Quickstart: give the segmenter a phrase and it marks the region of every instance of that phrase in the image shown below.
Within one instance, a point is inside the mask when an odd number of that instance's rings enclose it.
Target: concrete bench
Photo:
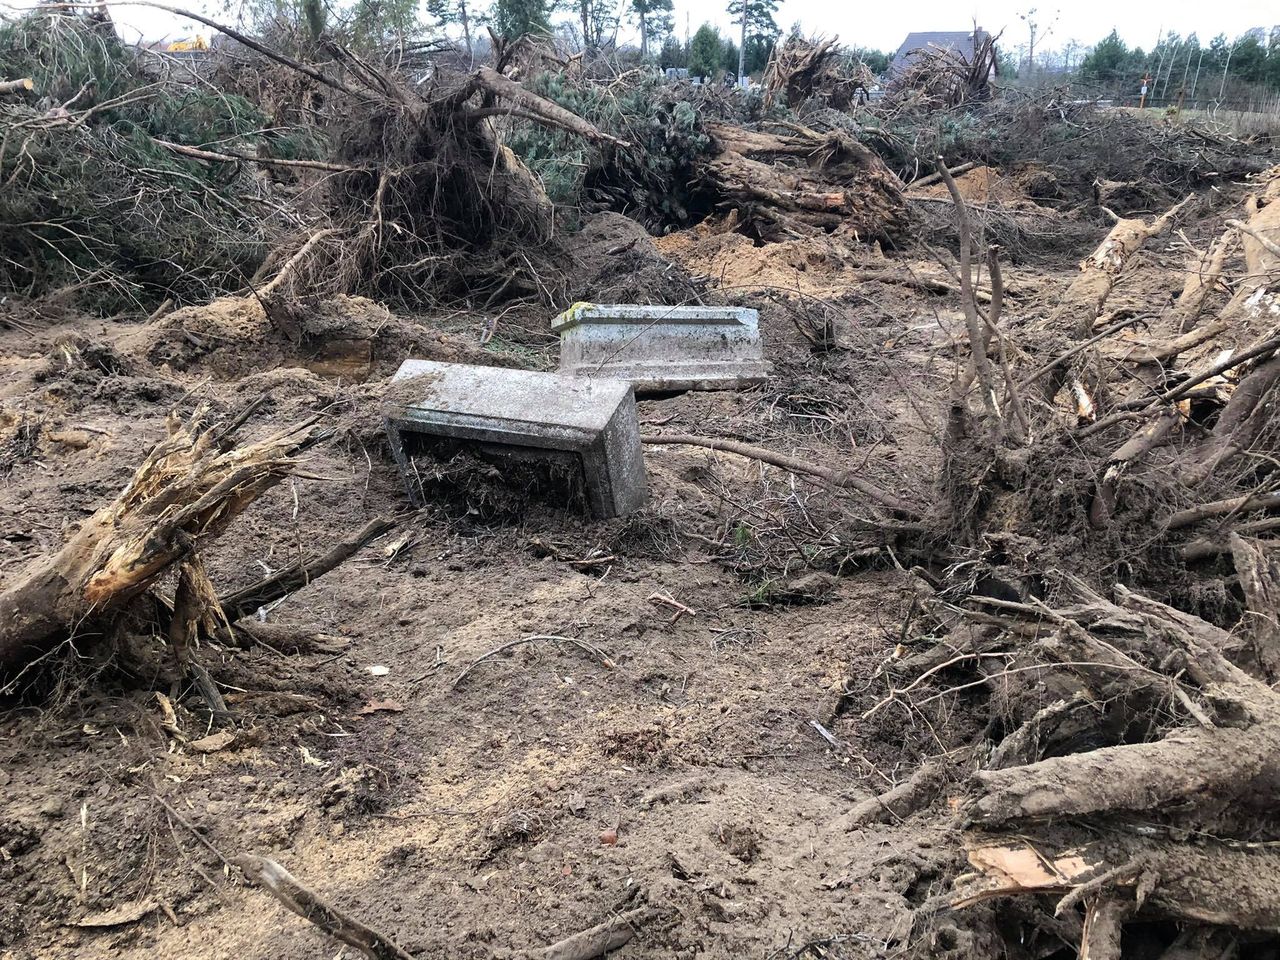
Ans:
[[[384,404],[384,420],[393,455],[404,474],[411,499],[422,506],[411,460],[416,448],[433,438],[468,441],[500,465],[505,457],[518,460],[539,459],[580,470],[587,500],[594,517],[622,516],[643,507],[648,496],[634,395],[631,384],[607,379],[580,379],[553,374],[407,359],[396,372]]]
[[[680,306],[603,305],[579,303],[552,320],[552,330],[560,335],[560,373],[570,375],[631,381],[639,394],[670,391],[733,389],[764,382],[771,368],[764,360],[756,310],[743,308]]]

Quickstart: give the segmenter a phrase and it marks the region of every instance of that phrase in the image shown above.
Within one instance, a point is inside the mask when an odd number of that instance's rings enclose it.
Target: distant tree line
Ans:
[[[1232,40],[1222,33],[1205,44],[1193,33],[1185,37],[1171,31],[1164,34],[1152,50],[1128,46],[1115,30],[1090,48],[1070,40],[1059,49],[1043,51],[1032,61],[1023,60],[1018,68],[1024,81],[1029,73],[1075,78],[1100,95],[1130,99],[1139,97],[1145,77],[1149,99],[1162,104],[1176,101],[1243,100],[1262,94],[1280,94],[1280,26],[1267,31],[1260,27],[1249,30]]]

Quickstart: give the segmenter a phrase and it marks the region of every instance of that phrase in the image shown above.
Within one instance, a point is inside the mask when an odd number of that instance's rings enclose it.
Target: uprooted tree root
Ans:
[[[1127,355],[1107,355],[1099,345],[1119,329],[1103,311],[1116,278],[1142,243],[1165,228],[1187,201],[1152,222],[1120,219],[1044,323],[1053,335],[1076,345],[1028,374],[1012,371],[1005,348],[1016,331],[1000,329],[999,263],[989,258],[994,297],[985,311],[975,297],[966,206],[953,189],[962,244],[960,278],[968,338],[951,385],[942,482],[954,557],[971,552],[940,579],[921,569],[921,594],[935,614],[931,643],[886,667],[888,694],[863,714],[864,721],[894,702],[916,713],[931,703],[972,704],[976,692],[986,691],[989,715],[975,770],[948,799],[960,818],[957,851],[972,868],[918,914],[921,938],[940,910],[988,905],[969,922],[995,919],[1012,956],[1119,957],[1126,925],[1165,922],[1169,941],[1214,940],[1220,953],[1280,931],[1280,882],[1275,881],[1280,827],[1269,802],[1280,772],[1280,696],[1276,695],[1278,577],[1273,543],[1250,538],[1275,527],[1273,477],[1279,345],[1273,310],[1276,253],[1267,243],[1280,209],[1280,171],[1271,172],[1244,206],[1248,216],[1228,228],[1242,234],[1244,275],[1216,319],[1201,321],[1207,290],[1232,268],[1228,235],[1195,256],[1202,275],[1154,319],[1160,335]],[[1065,524],[1083,540],[1134,535],[1128,570],[1167,589],[1186,566],[1229,553],[1236,569],[1231,594],[1216,624],[1115,583],[1108,600],[1071,575],[1046,572],[1046,551],[1033,537],[1060,535]],[[933,762],[899,787],[851,812],[846,827],[888,816],[900,819],[933,802],[947,787],[951,765]],[[998,503],[1067,480],[1061,513],[1024,511],[1014,525],[996,528]],[[1031,387],[1057,370],[1073,386],[1075,426]],[[1166,539],[1198,525],[1213,531],[1176,547]],[[986,578],[997,557],[1015,585]]]
[[[991,741],[976,772],[953,800],[965,829],[959,839],[972,870],[956,880],[952,892],[924,909],[921,920],[944,907],[963,909],[988,900],[1055,897],[1050,912],[1018,911],[1023,949],[1036,956],[1065,947],[1090,957],[1118,957],[1120,929],[1126,922],[1157,919],[1234,928],[1243,940],[1280,929],[1280,900],[1275,843],[1280,836],[1271,801],[1280,753],[1280,697],[1269,685],[1276,641],[1267,610],[1243,637],[1116,585],[1111,601],[1072,580],[1061,584],[1062,606],[987,600],[964,609],[941,603],[935,608],[956,630],[940,647],[924,649],[896,665],[893,676],[945,679],[951,691],[980,686],[989,691]],[[904,681],[885,700],[923,703],[925,690]],[[1274,570],[1255,568],[1255,579],[1275,590]],[[915,795],[914,809],[930,802],[941,788],[935,783],[931,792]],[[889,797],[881,805],[905,816],[901,798]],[[976,680],[956,682],[964,668],[977,668]],[[1241,544],[1245,564],[1250,562],[1249,545]]]

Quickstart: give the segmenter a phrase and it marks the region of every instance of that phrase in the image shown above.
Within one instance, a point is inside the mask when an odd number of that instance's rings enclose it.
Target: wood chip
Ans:
[[[189,742],[187,746],[197,752],[206,754],[221,751],[233,745],[237,738],[235,733],[231,731],[220,731],[206,737]]]
[[[380,700],[374,699],[365,704],[357,710],[357,715],[366,715],[381,712],[401,712],[405,709],[403,705],[396,701],[392,700]]]
[[[85,928],[103,928],[121,926],[133,923],[149,915],[158,908],[158,904],[151,900],[144,900],[119,906],[89,915],[74,922],[74,926]]]

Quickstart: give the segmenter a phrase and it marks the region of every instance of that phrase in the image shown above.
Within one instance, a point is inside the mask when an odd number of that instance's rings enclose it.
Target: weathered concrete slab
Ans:
[[[606,379],[583,379],[544,373],[407,359],[394,376],[383,411],[392,451],[405,476],[411,497],[417,502],[420,494],[411,479],[410,450],[414,436],[448,438],[474,442],[485,452],[527,458],[532,455],[580,464],[587,497],[593,516],[606,517],[625,515],[644,506],[648,495],[633,389],[629,383]]]
[[[764,361],[756,310],[741,308],[681,306],[603,305],[579,303],[554,319],[551,327],[561,338],[560,373],[571,375],[631,381],[639,393],[685,390],[734,389],[762,382],[770,373],[770,365]]]

